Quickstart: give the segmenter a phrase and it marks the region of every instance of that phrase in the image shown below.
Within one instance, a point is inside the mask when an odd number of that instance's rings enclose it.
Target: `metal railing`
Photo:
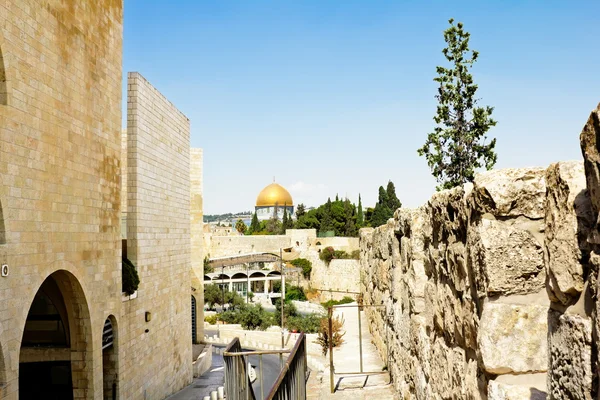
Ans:
[[[306,352],[306,337],[302,332],[292,350],[285,349],[250,351],[243,351],[238,337],[233,339],[225,349],[223,356],[225,367],[225,386],[227,400],[257,400],[248,373],[248,356],[255,355],[259,356],[260,399],[295,400],[306,400],[306,392],[307,361]],[[276,381],[266,397],[264,393],[263,355],[276,354],[282,355],[290,353]]]
[[[247,362],[240,343],[239,338],[235,337],[224,350],[223,357],[225,368],[225,391],[228,400],[256,400],[247,369]]]
[[[307,361],[306,346],[306,337],[303,332],[298,339],[287,360],[284,365],[282,370],[273,387],[267,396],[266,400],[306,400],[306,394]]]

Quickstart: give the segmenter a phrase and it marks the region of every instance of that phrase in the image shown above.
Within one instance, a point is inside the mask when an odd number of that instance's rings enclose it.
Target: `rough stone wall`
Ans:
[[[196,334],[197,342],[203,338],[204,320],[204,313],[203,309],[204,299],[204,260],[203,235],[203,150],[199,148],[194,148],[190,150],[190,161],[191,169],[190,173],[191,201],[190,221],[191,225],[191,266],[192,294],[196,300]]]
[[[560,211],[553,205],[554,188],[547,188],[547,180],[553,182],[556,172],[582,179],[581,163],[560,163],[546,170],[541,168],[510,169],[487,172],[477,176],[474,184],[438,193],[419,209],[399,209],[386,226],[361,230],[361,289],[365,304],[384,304],[385,308],[366,308],[375,341],[384,358],[389,350],[388,366],[397,389],[405,398],[482,399],[514,399],[545,398],[549,361],[548,326],[550,303],[546,289],[546,279],[554,279],[561,284],[560,288],[573,295],[581,288],[577,265],[564,266],[560,257],[575,262],[560,240],[566,240],[572,245],[577,232],[573,228],[574,204],[564,198]],[[568,330],[578,322],[572,318],[564,321],[557,332]],[[568,232],[561,228],[549,232],[548,226],[570,225]],[[573,276],[569,279],[561,276],[560,264]],[[580,337],[588,338],[586,329],[579,328]]]
[[[292,244],[290,236],[282,235],[258,235],[254,236],[212,236],[211,240],[209,253],[211,258],[214,258],[259,252],[275,252],[279,253],[279,248],[289,248]]]
[[[127,184],[127,174],[128,176],[127,167],[127,160],[128,156],[127,151],[127,129],[123,129],[121,137],[121,233],[122,239],[127,239]]]
[[[8,264],[10,271],[7,277],[0,277],[0,398],[17,399],[21,340],[29,307],[42,282],[51,274],[62,269],[55,277],[64,287],[64,296],[75,308],[69,310],[73,331],[81,333],[67,357],[73,361],[75,398],[102,398],[101,334],[105,319],[110,314],[119,315],[121,303],[120,176],[122,17],[122,1],[83,2],[75,0],[2,0],[0,4],[0,164],[0,264]]]
[[[191,264],[190,247],[190,128],[188,119],[138,73],[128,73],[128,240],[128,258],[136,265],[140,278],[137,297],[123,303],[124,313],[121,329],[127,340],[123,345],[124,349],[121,397],[128,398],[162,399],[191,382],[192,372],[190,269]],[[151,312],[151,320],[146,323],[146,312]]]

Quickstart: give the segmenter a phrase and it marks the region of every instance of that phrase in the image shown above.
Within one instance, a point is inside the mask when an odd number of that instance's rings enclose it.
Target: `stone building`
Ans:
[[[190,202],[198,203],[190,189],[189,120],[144,79],[135,72],[128,77],[127,186],[127,200],[121,193],[122,139],[121,123],[122,85],[122,1],[26,0],[0,2],[0,15],[3,25],[0,35],[0,247],[0,399],[60,397],[79,399],[162,399],[192,381],[190,267],[192,261],[190,222],[198,210],[190,214]],[[134,296],[121,295],[123,250],[136,266],[141,280]],[[121,210],[126,206],[127,244],[122,246]]]

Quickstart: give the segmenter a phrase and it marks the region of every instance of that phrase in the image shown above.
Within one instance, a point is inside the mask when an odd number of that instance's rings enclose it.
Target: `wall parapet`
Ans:
[[[382,357],[390,356],[387,362],[397,390],[407,398],[464,398],[515,399],[536,397],[507,397],[506,393],[525,393],[543,396],[547,391],[545,376],[551,377],[555,361],[564,367],[568,342],[582,354],[577,360],[571,360],[580,371],[591,368],[589,311],[575,319],[564,309],[577,303],[584,288],[588,269],[589,250],[585,240],[593,221],[582,162],[561,162],[546,168],[530,168],[495,170],[479,174],[472,184],[437,193],[424,205],[415,209],[398,209],[386,225],[375,229],[362,229],[360,233],[360,266],[361,290],[365,304],[384,304],[386,308],[366,308],[370,329]],[[385,342],[386,328],[393,332],[391,342]],[[580,332],[576,338],[567,338],[566,333]],[[576,382],[591,386],[590,373],[586,382]],[[548,389],[556,385],[549,378]],[[567,377],[575,373],[562,371]]]

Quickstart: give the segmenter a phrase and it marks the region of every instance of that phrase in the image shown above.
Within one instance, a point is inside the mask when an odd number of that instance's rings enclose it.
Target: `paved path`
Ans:
[[[167,398],[167,400],[202,400],[206,396],[210,395],[210,391],[216,391],[219,386],[224,386],[224,372],[223,357],[213,352],[212,359],[212,366],[206,373],[199,377],[194,379],[193,383],[175,394]]]
[[[326,371],[311,374],[307,387],[307,399],[311,400],[334,399],[360,399],[394,400],[398,398],[389,382],[389,374],[368,376],[363,375],[345,376],[334,375],[334,383],[336,390],[333,395],[330,390],[329,355],[327,357],[323,357],[323,363],[327,366]],[[345,333],[344,338],[344,343],[340,348],[334,349],[334,364],[336,373],[360,371],[359,343],[358,310],[354,307],[334,309],[334,316],[343,316]],[[371,340],[365,315],[361,312],[363,359],[363,371],[383,371],[384,364]]]

